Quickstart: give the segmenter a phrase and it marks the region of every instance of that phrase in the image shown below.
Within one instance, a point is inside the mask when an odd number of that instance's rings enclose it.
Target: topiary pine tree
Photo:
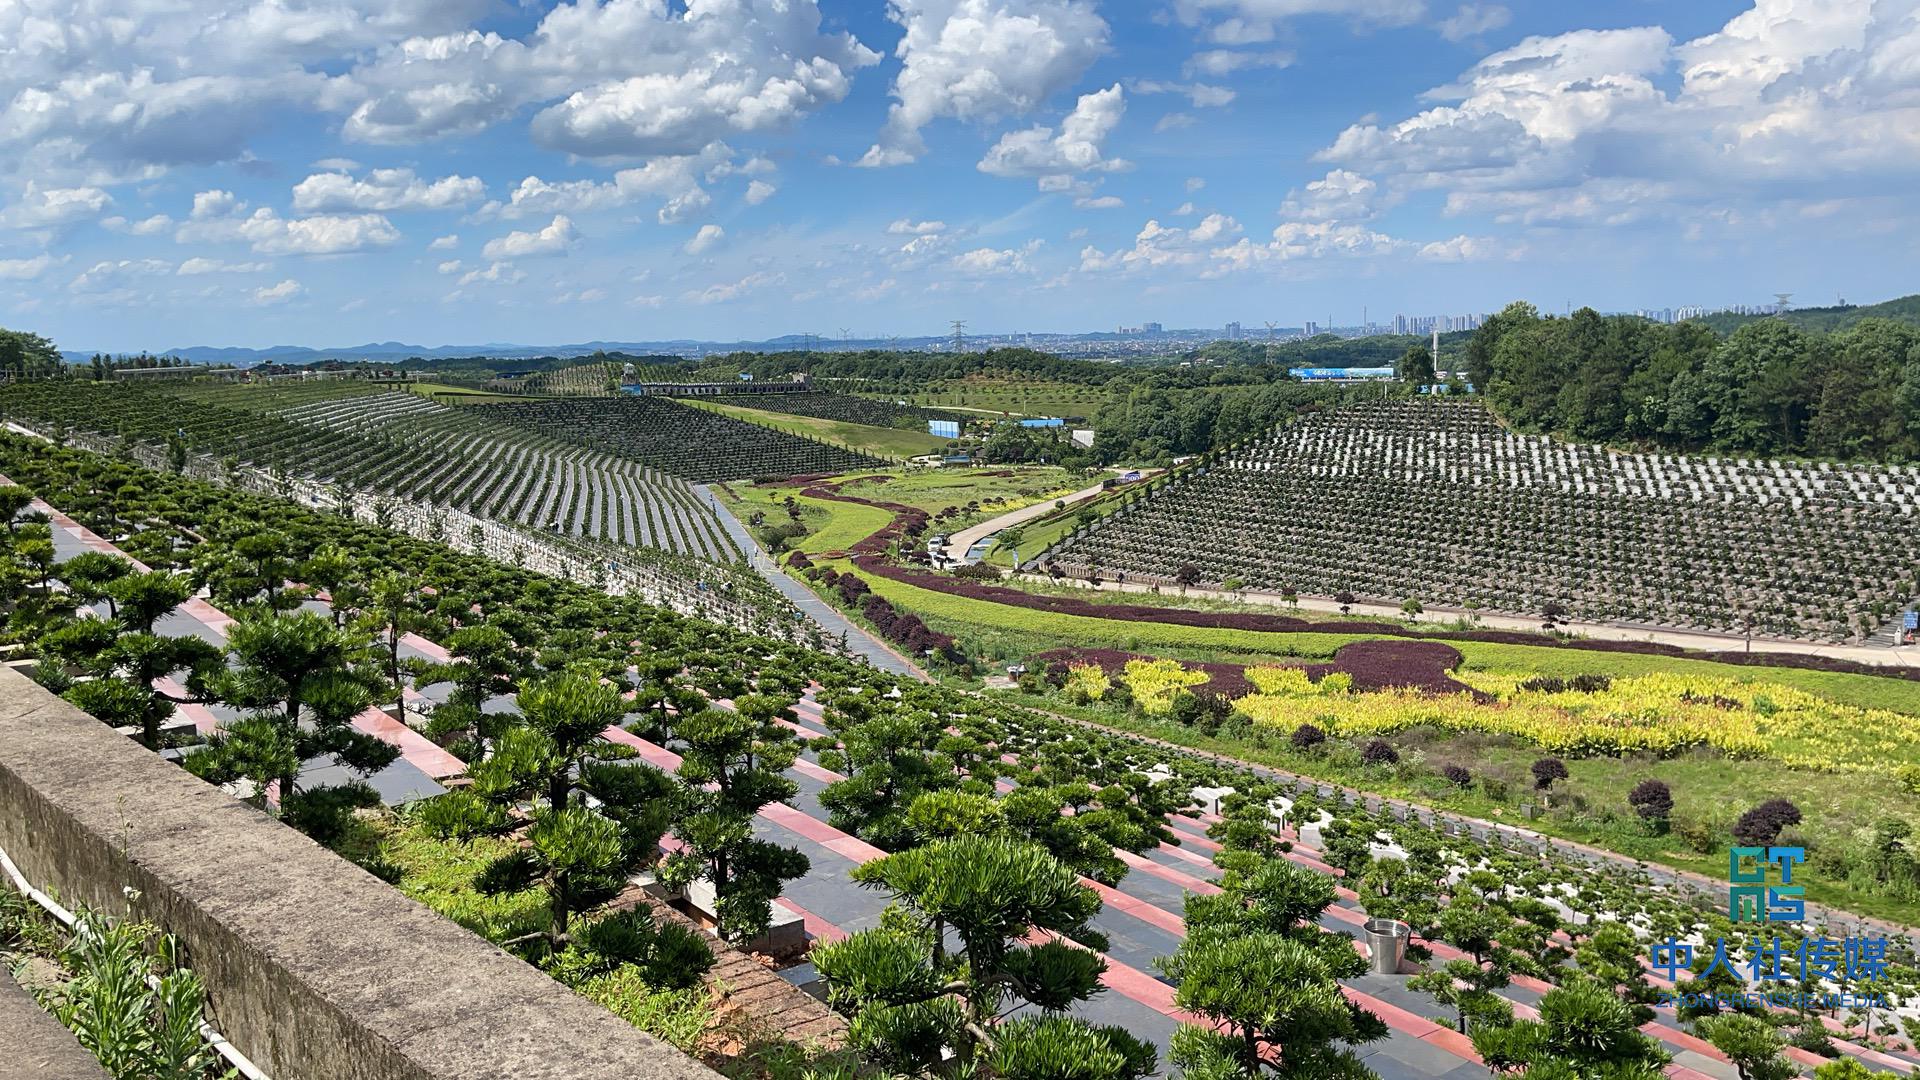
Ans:
[[[846,778],[828,784],[818,795],[820,803],[829,813],[829,823],[885,850],[901,850],[917,841],[907,811],[922,794],[958,787],[962,779],[951,759],[938,748],[947,736],[945,721],[933,711],[903,707],[873,714],[855,723],[839,709],[828,709],[827,716],[838,737],[839,749],[822,749],[821,764],[846,774]]]
[[[798,756],[799,744],[790,729],[777,721],[789,716],[790,700],[754,693],[738,698],[733,710],[711,707],[677,718],[672,729],[683,759],[678,773],[688,793],[672,830],[683,846],[663,862],[663,879],[682,886],[704,877],[714,888],[720,934],[730,941],[743,941],[763,932],[770,922],[770,905],[786,881],[808,872],[808,858],[797,850],[754,838],[752,831],[753,817],[765,806],[793,798],[798,786],[783,774]]]
[[[1494,1075],[1524,1074],[1591,1080],[1660,1080],[1671,1058],[1653,1038],[1640,1031],[1633,1008],[1601,985],[1576,976],[1572,981],[1547,993],[1538,1004],[1539,1020],[1482,1024],[1470,1033],[1474,1048]]]
[[[108,605],[109,620],[118,618],[117,603],[112,597],[111,585],[133,573],[133,566],[126,559],[103,552],[87,551],[75,555],[59,565],[56,575],[82,603],[90,604],[105,600]]]
[[[188,578],[163,571],[150,571],[118,578],[106,586],[108,595],[117,606],[119,621],[131,632],[151,632],[158,620],[184,603],[193,595],[193,586]]]
[[[1741,1080],[1787,1080],[1798,1075],[1799,1067],[1786,1059],[1781,1052],[1787,1043],[1770,1018],[1737,1013],[1729,1013],[1703,1018],[1695,1023],[1696,1031],[1710,1042],[1735,1066]]]
[[[1361,975],[1366,966],[1345,935],[1322,929],[1316,921],[1336,897],[1332,879],[1278,857],[1223,874],[1219,895],[1188,895],[1185,908],[1186,937],[1174,955],[1157,964],[1177,986],[1175,1004],[1209,1022],[1209,1027],[1182,1026],[1171,1042],[1174,1061],[1189,1075],[1215,1077],[1301,1076],[1370,1077],[1351,1047],[1386,1035],[1385,1025],[1344,998],[1337,980]]]
[[[162,749],[160,728],[173,717],[179,704],[211,702],[210,683],[224,670],[224,655],[219,648],[197,637],[171,638],[149,633],[116,633],[114,625],[93,619],[80,619],[40,639],[44,651],[87,669],[94,677],[89,681],[76,683],[62,695],[82,710],[113,726],[137,726],[142,743],[150,749]],[[184,697],[156,690],[155,681],[184,673]],[[81,645],[82,638],[96,639]]]
[[[415,580],[397,573],[386,573],[374,580],[354,623],[358,631],[373,638],[382,656],[382,671],[393,691],[394,717],[404,722],[406,681],[410,667],[402,657],[401,646],[406,634],[430,632],[434,625],[419,601],[420,588]]]
[[[850,1039],[872,1061],[895,1074],[924,1074],[934,1070],[1064,1080],[1129,1080],[1154,1072],[1158,1057],[1151,1045],[1116,1027],[1094,1026],[1064,1011],[1098,992],[1105,961],[1089,948],[1105,948],[1105,940],[1089,924],[1101,905],[1095,892],[1077,881],[1076,873],[1037,845],[1006,837],[962,836],[876,859],[852,871],[861,884],[887,891],[894,899],[882,926],[815,949],[812,956],[828,987],[828,1002],[851,1018]],[[1002,1018],[1021,1005],[1038,1006],[1042,1015],[1009,1021]],[[949,931],[959,945],[950,955],[945,944]]]
[[[253,713],[209,739],[207,749],[186,759],[188,769],[217,783],[244,776],[260,788],[277,781],[282,817],[325,844],[344,829],[350,809],[378,803],[377,795],[363,783],[302,791],[295,786],[301,762],[328,754],[363,778],[388,766],[400,755],[397,747],[350,727],[351,720],[370,707],[381,684],[377,677],[353,665],[365,652],[365,643],[311,610],[284,616],[260,615],[235,622],[228,630],[232,667],[207,681],[218,698]],[[270,765],[279,772],[261,772]]]
[[[470,761],[484,760],[488,742],[511,722],[504,714],[485,712],[484,707],[491,699],[511,694],[527,663],[523,652],[508,633],[496,625],[483,624],[458,628],[443,643],[452,658],[449,662],[424,668],[415,676],[418,687],[451,682],[453,689],[447,700],[434,709],[426,734],[443,745],[456,745],[467,740],[473,741],[458,748],[456,755]]]

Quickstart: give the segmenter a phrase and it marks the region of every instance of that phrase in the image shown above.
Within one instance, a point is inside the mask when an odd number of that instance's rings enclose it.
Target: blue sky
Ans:
[[[485,0],[27,0],[0,8],[0,325],[40,330],[68,348],[155,349],[193,344],[467,343],[936,333],[956,317],[983,331],[1317,321],[1490,310],[1516,298],[1611,309],[1762,301],[1784,289],[1810,304],[1920,292],[1911,192],[1920,188],[1920,0],[1499,3],[1446,0],[635,0],[522,7]]]

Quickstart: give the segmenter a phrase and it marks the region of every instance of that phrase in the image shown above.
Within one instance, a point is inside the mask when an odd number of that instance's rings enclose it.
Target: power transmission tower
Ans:
[[[1270,344],[1274,340],[1277,323],[1273,321],[1265,321],[1265,325],[1268,332],[1268,339]]]
[[[851,328],[840,328],[840,335],[843,345],[847,344],[850,340],[851,332]]]
[[[962,320],[953,320],[951,324],[952,330],[953,352],[958,353],[964,351],[965,338],[964,333],[966,323]]]
[[[1775,293],[1777,303],[1776,312],[1784,312],[1790,309],[1790,304],[1793,294],[1789,292]]]

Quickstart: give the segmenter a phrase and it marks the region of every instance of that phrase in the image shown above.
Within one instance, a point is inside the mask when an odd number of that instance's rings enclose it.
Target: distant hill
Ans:
[[[196,346],[169,349],[154,354],[185,359],[197,364],[227,364],[244,368],[268,362],[297,365],[323,361],[364,362],[395,365],[414,359],[426,361],[483,358],[502,360],[583,357],[599,352],[637,356],[664,355],[698,355],[737,351],[791,351],[821,340],[811,335],[790,335],[761,342],[715,342],[692,339],[676,339],[636,342],[598,341],[560,345],[523,345],[499,343],[429,347],[393,341],[334,348],[283,345],[259,348]],[[69,363],[85,363],[97,350],[78,349],[61,353]],[[915,338],[898,341],[899,347],[913,347],[946,340],[942,338]],[[893,342],[876,340],[868,347],[886,347]],[[860,341],[840,342],[843,348]]]
[[[1886,319],[1909,325],[1920,326],[1920,295],[1912,295],[1872,305],[1853,305],[1794,309],[1780,316],[1721,314],[1709,315],[1696,320],[1725,335],[1742,325],[1766,318],[1782,318],[1806,331],[1831,332],[1845,329],[1865,319]]]

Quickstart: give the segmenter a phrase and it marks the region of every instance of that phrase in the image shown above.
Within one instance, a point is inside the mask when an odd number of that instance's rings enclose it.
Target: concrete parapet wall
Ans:
[[[215,1026],[275,1080],[710,1080],[716,1074],[293,831],[153,755],[10,669],[0,669],[0,843],[31,883],[66,900],[120,914],[130,907],[124,889],[138,890],[132,912],[178,937],[207,987]]]

